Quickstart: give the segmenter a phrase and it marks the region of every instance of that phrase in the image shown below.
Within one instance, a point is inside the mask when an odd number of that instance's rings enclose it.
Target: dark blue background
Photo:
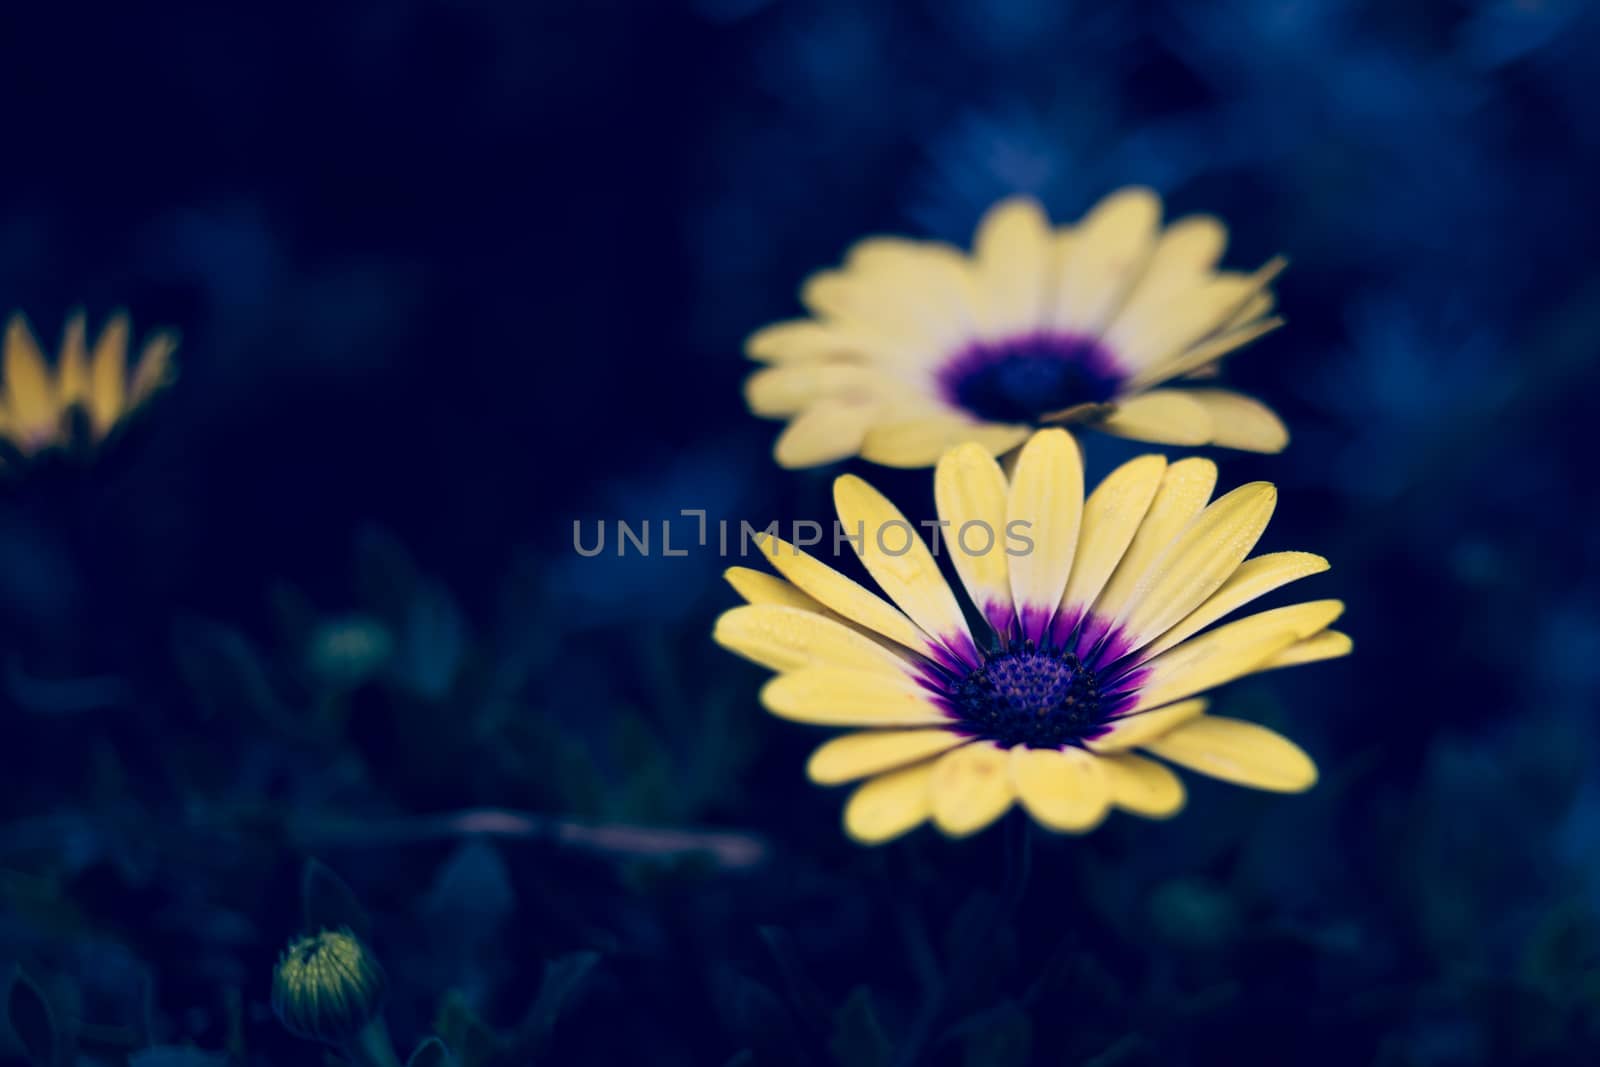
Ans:
[[[919,1063],[1574,1065],[1600,1062],[1600,779],[1594,767],[1600,587],[1591,426],[1600,342],[1600,113],[1593,75],[1600,9],[1571,0],[1055,3],[1051,2],[349,2],[321,5],[8,5],[0,15],[0,297],[52,343],[73,308],[182,330],[181,381],[95,464],[12,472],[1,490],[0,949],[46,986],[82,1057],[116,1064],[141,1047],[189,1044],[267,1064],[315,1056],[264,1012],[273,958],[300,923],[296,878],[308,853],[338,869],[366,905],[394,990],[387,1017],[404,1055],[451,988],[500,1028],[523,1015],[548,959],[591,950],[601,957],[539,1055],[547,1063],[871,1063],[832,1020],[857,986],[902,1048],[930,983],[952,957],[963,963]],[[1318,758],[1323,784],[1291,800],[1196,784],[1185,815],[1162,826],[1119,817],[1087,840],[1037,839],[1026,897],[1013,915],[985,910],[1004,879],[1006,830],[954,844],[928,833],[872,854],[837,832],[838,797],[803,783],[808,734],[758,711],[759,674],[709,644],[713,616],[732,601],[715,556],[580,559],[571,549],[574,519],[826,519],[829,471],[782,473],[765,457],[776,429],[743,410],[744,336],[797,310],[797,284],[869,232],[925,233],[965,243],[982,209],[1008,192],[1033,192],[1061,222],[1129,182],[1158,187],[1172,216],[1203,209],[1229,221],[1232,267],[1291,257],[1277,291],[1289,326],[1230,360],[1228,377],[1283,412],[1295,441],[1277,458],[1219,454],[1223,487],[1265,476],[1284,489],[1265,547],[1317,550],[1335,564],[1309,595],[1344,597],[1356,656],[1233,686],[1227,710],[1277,724]],[[753,871],[638,859],[530,840],[432,840],[417,819],[481,805],[645,825],[725,828],[760,838],[771,858]],[[382,669],[334,680],[305,650],[352,616],[389,635]],[[930,513],[929,476],[862,470],[915,515]],[[1128,449],[1088,443],[1095,478]]]

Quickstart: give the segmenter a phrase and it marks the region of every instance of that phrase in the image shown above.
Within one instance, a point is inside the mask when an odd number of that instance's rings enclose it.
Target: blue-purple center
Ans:
[[[1040,331],[1000,340],[974,341],[951,358],[937,374],[947,401],[986,422],[1027,422],[1047,414],[1087,403],[1104,403],[1114,397],[1126,378],[1111,352],[1096,339],[1078,335]]]
[[[969,730],[1006,748],[1022,745],[1032,748],[1059,748],[1099,734],[1105,722],[1100,684],[1094,672],[1072,652],[1036,647],[1029,641],[1013,650],[994,653],[952,687],[951,700],[955,711]]]

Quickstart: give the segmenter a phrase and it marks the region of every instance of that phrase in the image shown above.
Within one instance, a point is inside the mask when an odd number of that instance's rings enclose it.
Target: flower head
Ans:
[[[974,441],[993,455],[1010,450],[1040,424],[1083,423],[1120,436],[1176,445],[1213,445],[1267,452],[1282,450],[1288,434],[1274,413],[1254,399],[1219,388],[1170,388],[1169,383],[1208,372],[1222,356],[1276,327],[1269,284],[1282,262],[1274,261],[1253,274],[1217,270],[1227,230],[1211,216],[1188,217],[1162,229],[1160,200],[1147,189],[1129,188],[1106,197],[1076,225],[1053,230],[1037,202],[1021,197],[1001,201],[980,221],[971,257],[943,243],[874,237],[852,247],[842,268],[811,276],[800,294],[812,317],[769,325],[746,342],[750,358],[770,365],[749,378],[745,397],[755,414],[790,420],[774,451],[781,466],[807,467],[855,455],[892,467],[928,467],[951,445]]]
[[[0,394],[0,437],[14,453],[26,458],[59,446],[98,444],[172,379],[176,335],[161,330],[149,337],[131,371],[128,366],[130,323],[125,315],[114,316],[90,345],[81,313],[67,322],[59,355],[50,367],[24,317],[15,313],[6,327],[0,371],[3,375],[3,390]]]
[[[895,507],[858,477],[835,481],[835,500],[842,529],[887,601],[796,548],[769,536],[762,546],[783,577],[732,567],[727,577],[749,603],[721,615],[713,636],[727,648],[780,673],[762,689],[762,703],[780,718],[858,730],[821,745],[807,769],[819,785],[863,781],[845,806],[845,830],[863,844],[887,841],[929,820],[952,837],[978,832],[1019,802],[1037,822],[1057,832],[1088,832],[1114,807],[1157,819],[1175,814],[1185,803],[1184,787],[1171,769],[1136,750],[1214,777],[1265,790],[1296,792],[1315,784],[1315,765],[1296,745],[1260,725],[1206,714],[1205,691],[1248,674],[1348,654],[1349,637],[1328,629],[1344,605],[1327,599],[1268,610],[1211,629],[1212,624],[1283,584],[1327,569],[1326,560],[1304,552],[1279,552],[1246,559],[1273,514],[1277,493],[1269,483],[1251,483],[1210,502],[1217,469],[1209,460],[1142,456],[1117,468],[1085,500],[1080,454],[1065,430],[1037,432],[1020,451],[1012,478],[976,443],[953,448],[937,465],[934,489],[943,542],[974,607],[974,628],[926,544]]]
[[[282,954],[275,970],[272,994],[273,1010],[285,1027],[300,1037],[336,1044],[352,1039],[378,1016],[387,989],[386,976],[372,953],[348,928],[335,931],[325,931],[293,941]]]

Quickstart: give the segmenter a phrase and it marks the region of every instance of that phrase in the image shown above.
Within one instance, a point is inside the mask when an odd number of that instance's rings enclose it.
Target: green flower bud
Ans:
[[[325,931],[293,941],[281,956],[274,973],[272,1004],[275,1013],[285,1027],[298,1036],[335,1045],[349,1042],[379,1016],[387,988],[386,976],[371,951],[345,927],[337,931]]]

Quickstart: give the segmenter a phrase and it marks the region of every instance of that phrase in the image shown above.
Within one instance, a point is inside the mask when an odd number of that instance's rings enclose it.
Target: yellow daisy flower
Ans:
[[[47,362],[23,315],[16,313],[7,324],[0,370],[4,374],[0,394],[0,439],[10,445],[9,451],[27,458],[56,447],[81,444],[98,445],[172,378],[176,335],[160,330],[148,339],[131,371],[127,367],[130,327],[127,315],[114,315],[91,345],[87,341],[84,318],[80,313],[68,320],[59,354],[52,368]]]
[[[1211,445],[1273,453],[1287,446],[1288,433],[1273,411],[1254,399],[1220,388],[1168,388],[1168,383],[1209,373],[1221,356],[1279,326],[1268,285],[1284,264],[1276,259],[1252,275],[1216,269],[1228,232],[1216,218],[1192,215],[1162,229],[1160,199],[1148,189],[1128,187],[1103,199],[1077,225],[1052,229],[1040,206],[1030,198],[1009,198],[990,209],[977,228],[972,256],[941,243],[879,236],[854,245],[841,268],[815,274],[800,292],[811,317],[778,323],[756,332],[746,343],[749,358],[770,365],[749,377],[746,402],[757,415],[790,420],[775,446],[775,458],[785,468],[809,467],[856,455],[893,467],[929,467],[951,445],[973,441],[995,455],[1011,450],[1041,424],[1084,424],[1120,436],[1173,445]]]
[[[862,844],[886,842],[930,819],[946,835],[965,836],[985,828],[1018,801],[1037,822],[1054,831],[1080,833],[1096,827],[1112,807],[1152,818],[1170,817],[1185,804],[1185,789],[1171,769],[1136,750],[1204,774],[1258,789],[1297,793],[1315,784],[1316,766],[1295,744],[1258,724],[1206,714],[1205,691],[1248,674],[1346,655],[1352,642],[1329,626],[1344,610],[1336,599],[1294,604],[1209,628],[1242,606],[1289,582],[1328,569],[1323,557],[1284,551],[1246,559],[1275,510],[1276,490],[1267,482],[1247,484],[1209,503],[1218,473],[1210,460],[1141,456],[1116,469],[1085,499],[1080,451],[1063,429],[1036,432],[1020,451],[1011,479],[984,447],[969,443],[949,451],[936,465],[935,496],[943,542],[981,623],[974,629],[926,543],[889,501],[857,476],[840,477],[833,488],[841,529],[888,601],[787,543],[764,534],[762,548],[783,578],[736,566],[726,576],[748,603],[720,616],[713,636],[723,646],[779,673],[761,691],[763,705],[779,718],[856,730],[819,747],[807,765],[810,778],[823,786],[864,780],[845,805],[845,829]]]

